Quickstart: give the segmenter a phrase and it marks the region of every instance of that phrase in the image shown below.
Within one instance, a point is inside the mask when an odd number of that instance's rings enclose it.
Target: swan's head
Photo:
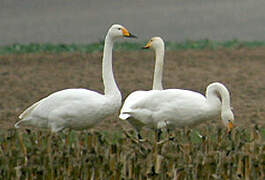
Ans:
[[[228,132],[230,132],[232,130],[234,121],[234,117],[233,113],[230,109],[228,110],[227,110],[221,113],[221,118],[224,124],[227,128]]]
[[[160,49],[164,49],[164,42],[162,38],[158,37],[154,37],[152,38],[151,38],[143,48],[146,49],[150,48],[154,50]]]
[[[126,28],[121,25],[117,24],[115,24],[111,26],[108,32],[108,34],[112,39],[116,39],[124,37],[129,38],[136,38],[136,36],[130,33]]]

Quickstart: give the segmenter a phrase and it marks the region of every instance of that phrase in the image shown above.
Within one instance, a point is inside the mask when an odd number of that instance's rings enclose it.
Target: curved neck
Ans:
[[[155,58],[156,56],[155,65],[154,75],[153,84],[153,88],[151,89],[156,90],[163,90],[162,82],[163,72],[164,56],[164,47],[162,47],[160,48],[155,50]]]
[[[229,92],[225,86],[220,83],[212,83],[207,87],[206,94],[207,101],[210,103],[215,103],[217,99],[219,102],[219,98],[221,98],[221,111],[223,112],[229,109],[231,109],[230,104],[230,97]]]
[[[112,68],[112,57],[113,41],[109,35],[107,34],[105,41],[103,53],[102,70],[102,74],[103,82],[105,90],[104,91],[106,96],[113,96],[117,95],[121,97],[120,92],[115,81]]]

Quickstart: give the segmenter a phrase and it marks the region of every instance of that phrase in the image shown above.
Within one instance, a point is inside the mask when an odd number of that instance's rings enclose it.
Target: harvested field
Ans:
[[[209,83],[216,81],[224,83],[231,92],[232,104],[237,126],[249,126],[249,124],[257,123],[264,126],[265,122],[265,59],[265,47],[252,49],[242,48],[236,49],[202,50],[166,51],[163,83],[165,88],[178,88],[189,89],[203,93]],[[45,54],[46,53],[14,55],[4,55],[0,56],[0,80],[2,84],[0,88],[0,92],[2,96],[0,104],[0,128],[11,128],[18,119],[17,116],[26,108],[36,101],[56,91],[67,88],[86,88],[98,91],[103,93],[103,85],[101,79],[101,65],[102,53],[98,52],[89,54],[73,53]],[[128,52],[115,52],[113,64],[116,79],[124,98],[132,91],[141,89],[146,91],[152,87],[152,78],[154,66],[154,54],[150,51],[132,51]],[[118,124],[117,116],[108,119],[104,123]]]
[[[235,115],[235,127],[231,134],[227,134],[225,129],[219,119],[215,119],[195,129],[175,130],[169,141],[168,134],[164,133],[160,143],[154,142],[154,131],[143,130],[143,135],[147,141],[139,143],[133,136],[133,132],[128,124],[119,120],[117,115],[108,118],[91,131],[64,131],[57,134],[52,134],[48,131],[42,131],[22,128],[17,130],[12,127],[18,119],[18,115],[34,102],[56,91],[67,88],[89,88],[103,93],[103,85],[101,79],[101,65],[102,53],[98,52],[90,53],[60,53],[56,54],[48,53],[14,54],[0,56],[0,79],[1,83],[0,92],[1,96],[0,107],[0,179],[242,179],[265,179],[265,169],[265,105],[265,47],[258,47],[254,49],[244,48],[208,50],[193,50],[167,51],[165,56],[164,77],[164,87],[189,89],[203,93],[210,82],[219,81],[226,85],[231,93],[233,111]],[[124,98],[132,91],[141,89],[146,91],[152,87],[152,77],[154,66],[154,54],[150,51],[129,51],[127,52],[115,52],[113,64],[116,79]],[[202,133],[202,138],[198,137],[197,132]]]

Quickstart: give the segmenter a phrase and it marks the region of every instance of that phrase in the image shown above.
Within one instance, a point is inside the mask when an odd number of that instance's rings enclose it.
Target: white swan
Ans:
[[[21,120],[15,124],[16,129],[21,124],[33,126],[41,128],[48,128],[54,133],[66,128],[80,130],[93,127],[107,116],[112,114],[118,111],[121,105],[121,94],[116,84],[112,69],[112,52],[114,41],[123,37],[136,37],[129,33],[125,27],[116,24],[111,26],[106,36],[105,41],[102,65],[102,73],[105,90],[104,89],[105,94],[103,95],[97,92],[85,89],[67,89],[56,92],[37,102],[23,112],[19,117]]]
[[[153,79],[153,90],[161,90],[163,89],[162,82],[163,73],[164,55],[164,51],[165,47],[164,42],[161,37],[153,37],[148,42],[143,48],[146,49],[150,48],[154,50],[155,52],[155,67]],[[140,131],[142,127],[146,123],[143,123],[139,120],[136,119],[132,116],[126,113],[124,113],[130,111],[131,107],[135,102],[139,100],[147,94],[150,92],[148,91],[136,91],[132,93],[126,98],[126,99],[120,112],[119,118],[123,120],[127,120],[136,130],[139,139],[142,139],[140,133]]]
[[[154,49],[156,53],[156,65],[155,69],[160,69],[160,71],[155,71],[154,77],[161,77],[161,78],[154,78],[153,86],[153,90],[147,91],[138,91],[134,92],[128,96],[124,103],[120,113],[119,118],[123,120],[127,120],[136,130],[138,134],[138,138],[141,138],[140,131],[143,126],[147,126],[159,129],[165,127],[177,127],[192,126],[221,115],[221,119],[230,132],[233,126],[234,117],[230,107],[230,97],[229,92],[225,86],[218,82],[213,83],[208,86],[206,92],[206,97],[196,92],[188,90],[178,89],[172,89],[162,90],[162,85],[156,85],[161,84],[162,74],[164,50],[164,44],[160,38],[152,38],[145,47],[150,47]]]

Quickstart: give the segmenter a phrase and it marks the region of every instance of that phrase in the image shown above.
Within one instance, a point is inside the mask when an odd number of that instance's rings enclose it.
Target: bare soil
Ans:
[[[253,124],[265,125],[265,47],[252,49],[242,48],[237,49],[201,50],[167,51],[165,57],[164,76],[163,80],[164,88],[177,88],[188,89],[201,92],[203,95],[206,88],[209,83],[217,81],[222,82],[231,91],[231,100],[237,126],[243,126],[247,127]],[[0,103],[0,129],[12,128],[14,124],[18,119],[18,115],[30,105],[53,92],[67,88],[86,88],[98,91],[103,93],[103,85],[101,79],[101,66],[102,52],[89,54],[75,53],[49,54],[36,54],[8,55],[0,56],[0,92],[1,96]],[[137,90],[149,90],[152,86],[152,78],[154,66],[154,54],[150,51],[135,51],[133,52],[114,52],[113,66],[116,79],[124,98],[131,92]],[[109,129],[114,128],[123,124],[116,115],[105,120],[98,126]]]

